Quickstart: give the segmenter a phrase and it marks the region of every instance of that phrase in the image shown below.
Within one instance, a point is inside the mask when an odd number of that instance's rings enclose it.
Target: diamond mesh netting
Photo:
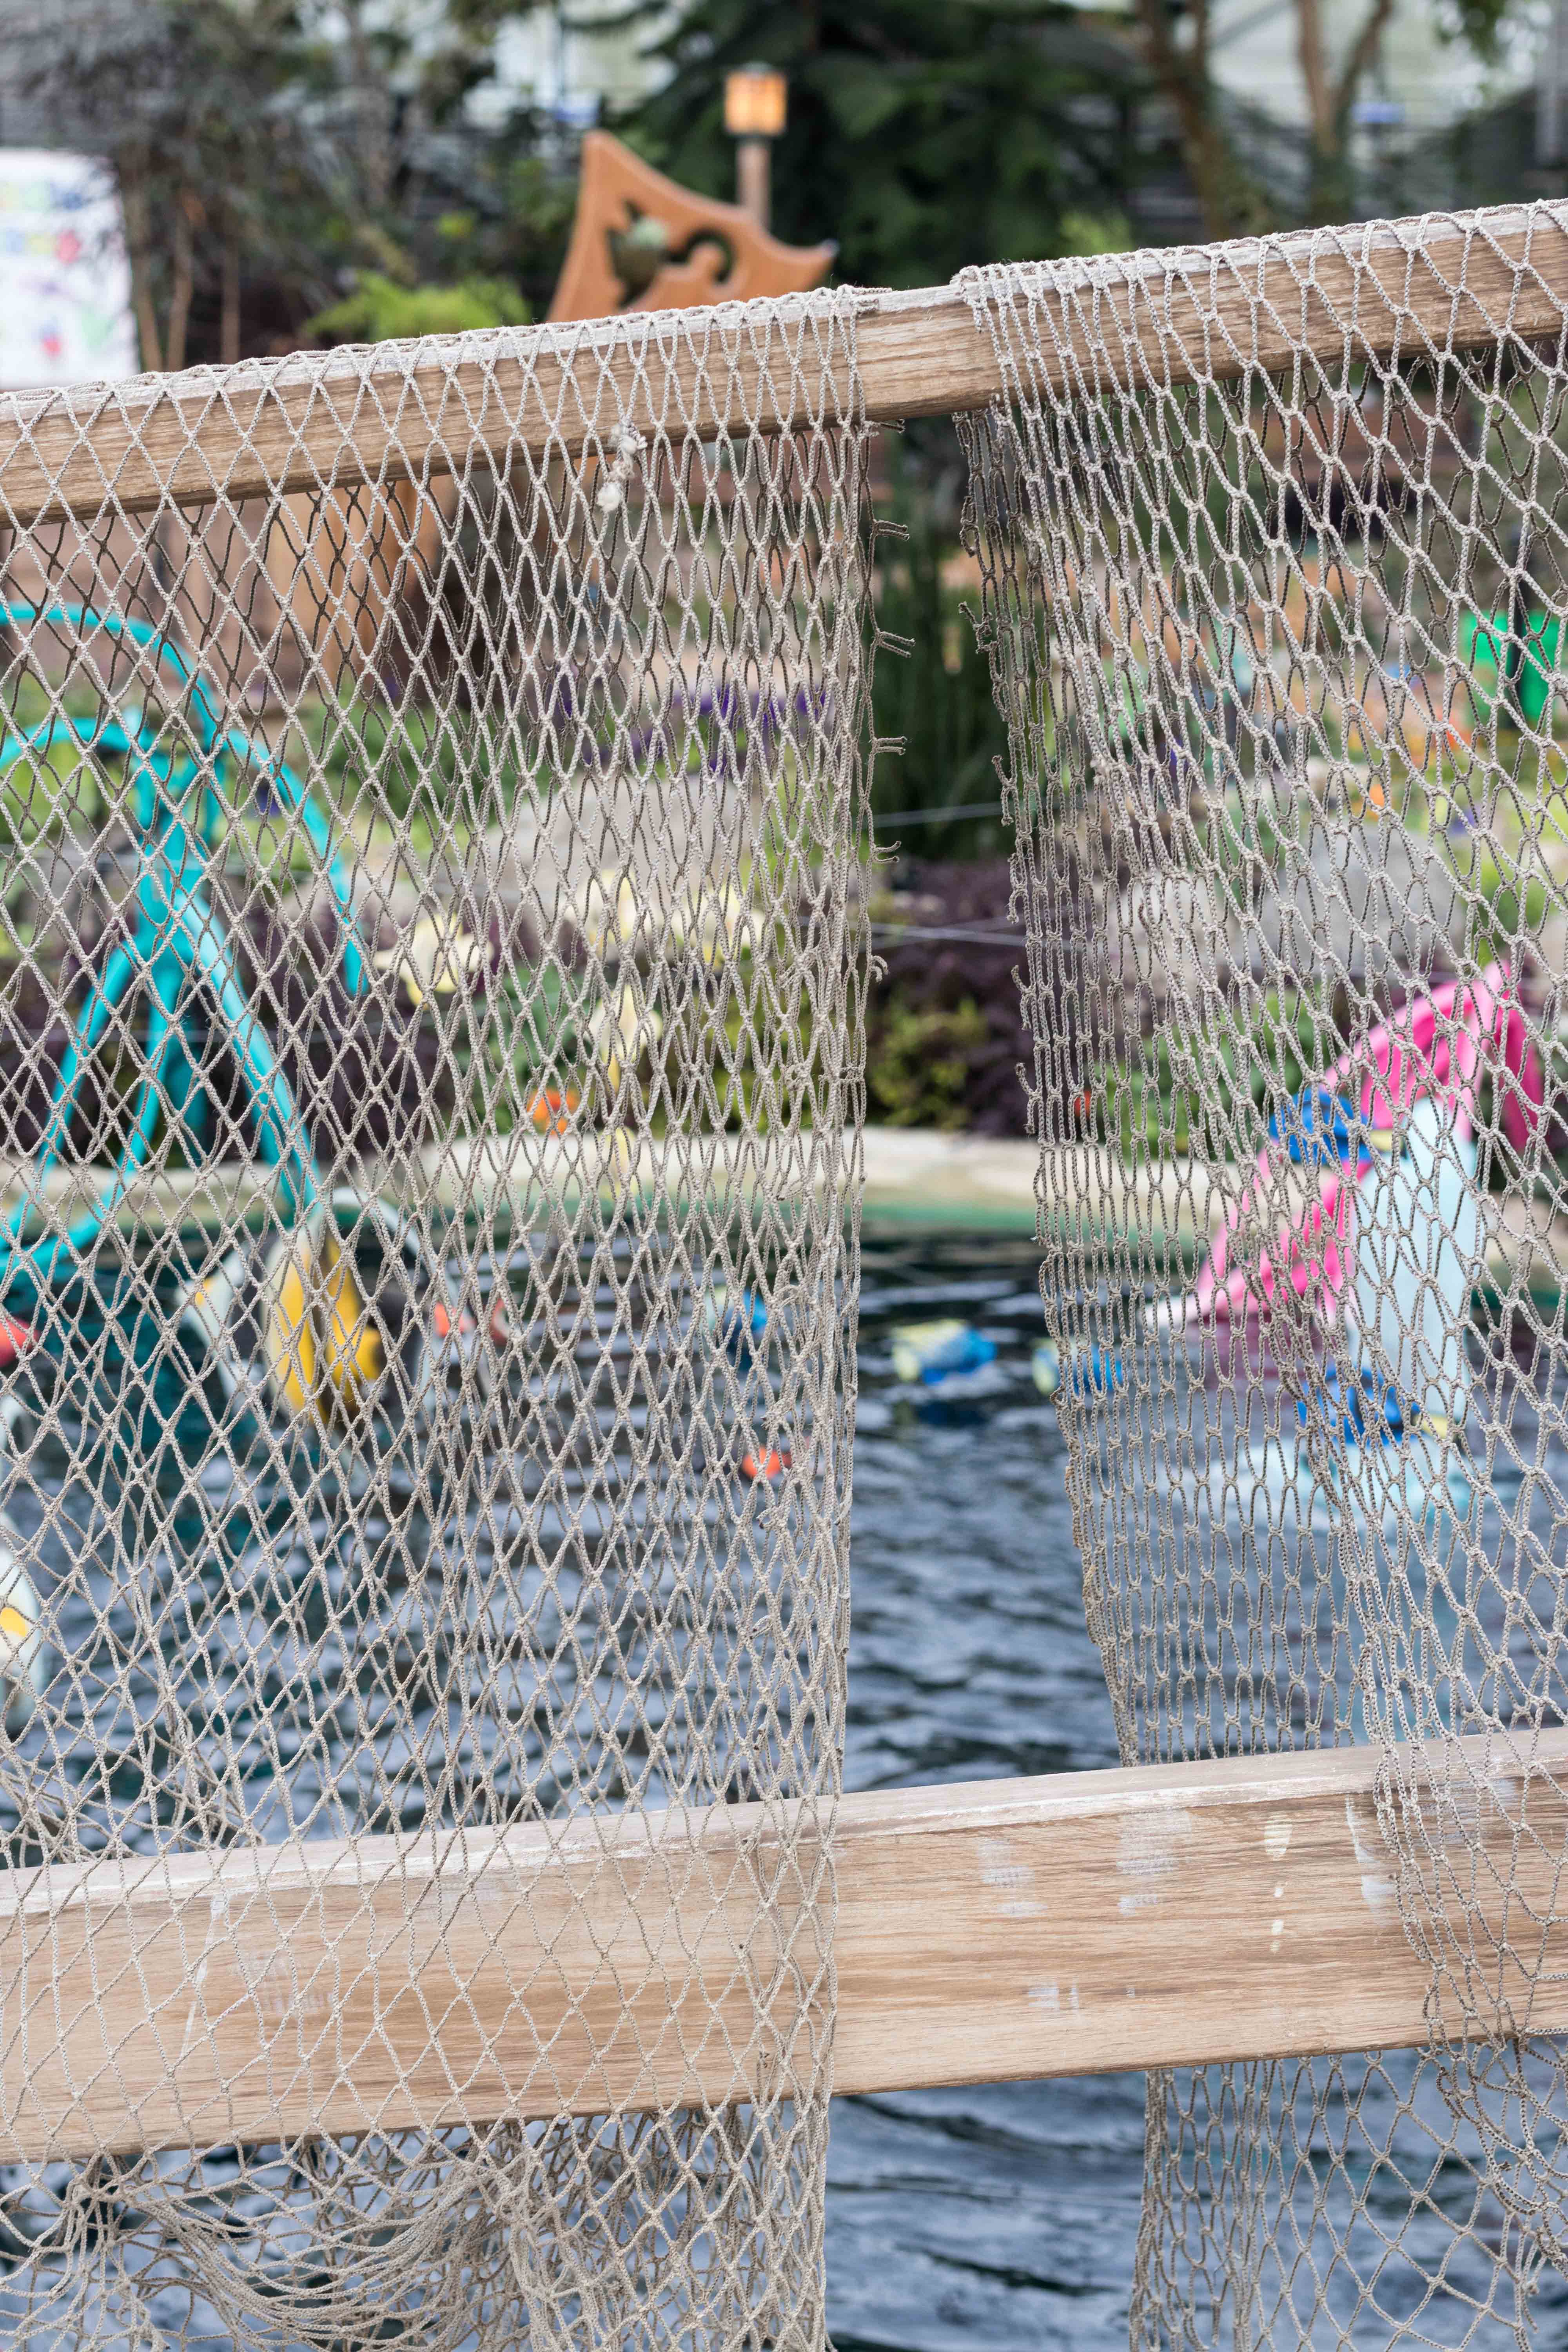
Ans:
[[[0,2149],[0,2326],[34,2343],[818,2345],[831,2008],[831,1824],[842,1747],[861,1059],[857,944],[868,652],[865,452],[850,295],[399,347],[5,403],[0,465],[0,823],[4,827],[5,1480],[0,1533],[5,2143]]]
[[[1530,2029],[1568,1893],[1539,1899],[1561,1876],[1568,1591],[1568,1144],[1563,1085],[1568,1020],[1568,387],[1559,211],[1550,206],[1156,256],[973,272],[964,286],[1001,365],[1005,398],[966,425],[984,635],[1009,730],[1017,912],[1026,924],[1047,1322],[1057,1348],[1087,1601],[1129,1763],[1372,1740],[1382,1749],[1382,1851],[1364,1855],[1366,1900],[1396,1908],[1431,1971],[1431,2046],[1419,2053],[1169,2071],[1149,2078],[1145,2200],[1131,2330],[1137,2345],[1491,2344],[1531,2340],[1531,2287],[1568,2247],[1568,2085],[1561,2044]]]

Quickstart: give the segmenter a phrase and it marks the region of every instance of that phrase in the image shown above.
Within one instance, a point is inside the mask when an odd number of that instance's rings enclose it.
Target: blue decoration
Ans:
[[[899,1327],[892,1334],[892,1359],[899,1380],[935,1388],[946,1381],[979,1370],[995,1360],[995,1344],[962,1321],[946,1320]]]

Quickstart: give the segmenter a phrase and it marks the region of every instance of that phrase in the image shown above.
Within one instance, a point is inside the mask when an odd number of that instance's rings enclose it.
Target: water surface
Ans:
[[[1117,1762],[1111,1712],[1098,1654],[1086,1631],[1058,1414],[1033,1389],[1028,1357],[1043,1328],[1035,1250],[1009,1240],[870,1237],[865,1252],[854,1500],[847,1786],[854,1790],[1090,1769]],[[1112,2075],[843,2099],[835,2102],[828,2212],[829,2326],[838,2352],[1098,2352],[1125,2346],[1144,2162],[1143,2076]],[[1409,2342],[1513,2348],[1518,2338],[1496,2309],[1477,2318],[1472,2298],[1488,2294],[1491,2265],[1437,2225],[1418,2236],[1428,2263],[1450,2262],[1437,2293],[1421,2297],[1405,2265],[1385,2266],[1373,2301],[1359,2310],[1342,2267],[1334,2284],[1335,2322],[1320,2319],[1309,2340],[1336,2347],[1384,2347],[1397,2318],[1410,2322]],[[897,1382],[889,1346],[892,1324],[963,1316],[997,1342],[997,1358],[964,1407],[947,1412]],[[1405,2223],[1405,2191],[1363,2169],[1373,2217],[1356,2248],[1362,2277],[1378,2272],[1373,2235]],[[1568,2292],[1553,2273],[1535,2301],[1535,2345],[1568,2347]],[[1445,2167],[1431,2178],[1433,2203],[1458,2213],[1471,2192],[1458,2167]],[[1408,2079],[1409,2060],[1392,2057],[1368,2106],[1374,2122]],[[1295,2308],[1310,2302],[1313,2260],[1327,2272],[1332,2256],[1320,2242],[1296,2259]],[[1320,2144],[1301,2168],[1304,2181],[1331,2159]],[[1291,2341],[1289,2319],[1275,2316],[1273,2342]]]

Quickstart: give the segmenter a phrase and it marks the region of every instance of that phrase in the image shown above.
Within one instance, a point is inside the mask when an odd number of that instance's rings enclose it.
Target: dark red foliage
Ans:
[[[1022,1136],[1026,1132],[1026,1098],[1018,1066],[1033,1069],[1034,1048],[1023,1014],[1019,981],[1027,965],[1023,932],[1010,920],[1011,879],[1005,857],[961,865],[904,860],[898,868],[896,898],[908,906],[890,909],[886,897],[878,902],[878,918],[891,912],[912,927],[901,939],[879,927],[872,943],[887,971],[871,994],[868,1015],[868,1051],[873,1058],[895,1003],[912,1012],[957,1011],[967,1002],[973,1003],[984,1022],[984,1038],[966,1052],[965,1124],[968,1131],[983,1135]],[[947,939],[940,935],[949,930],[996,935]]]

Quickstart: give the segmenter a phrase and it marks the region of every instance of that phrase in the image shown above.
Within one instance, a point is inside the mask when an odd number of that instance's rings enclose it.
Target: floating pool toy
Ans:
[[[1037,1342],[1031,1355],[1031,1370],[1036,1387],[1044,1397],[1050,1399],[1058,1393],[1061,1386],[1062,1376],[1059,1353],[1054,1342],[1047,1339]]]
[[[1347,1283],[1355,1194],[1377,1160],[1372,1138],[1389,1134],[1425,1097],[1452,1105],[1455,1135],[1472,1133],[1475,1093],[1485,1066],[1493,1077],[1501,1125],[1515,1150],[1523,1154],[1545,1102],[1542,1067],[1505,962],[1497,961],[1471,982],[1456,980],[1415,999],[1351,1049],[1279,1118],[1259,1154],[1257,1175],[1228,1215],[1186,1297],[1157,1302],[1148,1312],[1153,1327],[1268,1315],[1282,1267],[1299,1297],[1319,1287],[1332,1300]],[[1271,1210],[1282,1143],[1286,1159],[1301,1167],[1306,1193],[1297,1209],[1279,1221],[1275,1245],[1236,1265],[1230,1262],[1238,1230]],[[1349,1117],[1323,1112],[1324,1102],[1346,1105]]]
[[[1549,707],[1563,646],[1563,620],[1557,615],[1533,610],[1529,615],[1524,641],[1519,649],[1515,688],[1522,719],[1529,729],[1539,731],[1548,720]]]
[[[390,1204],[340,1190],[331,1195],[331,1216],[230,1254],[187,1287],[177,1307],[177,1325],[199,1360],[211,1362],[226,1401],[265,1424],[275,1419],[310,1429],[363,1431],[372,1419],[385,1427],[426,1426],[478,1344],[475,1319],[454,1309],[438,1276],[427,1266],[416,1229]]]
[[[1466,1341],[1471,1290],[1481,1264],[1482,1234],[1475,1139],[1457,1103],[1427,1096],[1414,1104],[1405,1126],[1402,1149],[1381,1159],[1371,1179],[1358,1189],[1354,1226],[1355,1275],[1349,1320],[1373,1377],[1384,1381],[1398,1400],[1402,1427],[1444,1435],[1462,1427],[1469,1406],[1470,1370]]]
[[[36,1416],[27,1403],[10,1387],[0,1391],[0,1451],[18,1460],[27,1452],[36,1433]],[[37,1346],[37,1336],[31,1327],[16,1318],[0,1311],[0,1374],[16,1371],[26,1356]]]
[[[895,1373],[901,1381],[936,1387],[948,1381],[977,1371],[992,1362],[997,1354],[994,1343],[961,1320],[946,1319],[929,1323],[897,1327],[891,1336],[891,1352]]]
[[[1321,1381],[1308,1397],[1297,1400],[1298,1421],[1304,1429],[1315,1419],[1335,1424],[1344,1444],[1387,1442],[1399,1438],[1404,1433],[1404,1410],[1396,1390],[1365,1368],[1342,1381],[1337,1367],[1331,1363],[1324,1365]]]
[[[22,1540],[11,1521],[0,1513],[0,1688],[5,1730],[15,1738],[30,1718],[47,1679],[47,1653],[43,1631],[42,1613],[33,1582],[21,1562]]]
[[[710,1286],[702,1294],[701,1318],[705,1333],[737,1362],[750,1356],[766,1333],[769,1318],[764,1301],[751,1288],[742,1288],[732,1296],[727,1285],[720,1281]]]
[[[1121,1390],[1125,1383],[1125,1370],[1121,1357],[1095,1344],[1071,1357],[1065,1370],[1065,1384],[1069,1394],[1077,1401],[1107,1397]]]
[[[1468,613],[1460,615],[1459,650],[1468,670],[1468,689],[1478,725],[1490,720],[1500,696],[1510,688],[1525,727],[1537,731],[1546,718],[1563,645],[1563,622],[1559,615],[1533,608],[1525,619],[1521,636],[1503,609],[1484,616]]]
[[[1348,1097],[1315,1086],[1306,1087],[1269,1118],[1268,1132],[1272,1142],[1282,1145],[1293,1163],[1337,1168],[1349,1157],[1353,1147],[1354,1108]]]
[[[1414,1104],[1395,1147],[1379,1155],[1354,1196],[1351,1249],[1354,1277],[1346,1302],[1346,1322],[1360,1361],[1345,1373],[1331,1362],[1297,1411],[1303,1431],[1328,1423],[1347,1453],[1353,1450],[1369,1468],[1352,1473],[1352,1491],[1380,1521],[1393,1515],[1425,1523],[1436,1511],[1468,1517],[1473,1493],[1458,1441],[1468,1409],[1471,1379],[1466,1337],[1482,1239],[1475,1140],[1459,1100],[1426,1096]]]
[[[540,1089],[530,1100],[525,1115],[538,1132],[561,1138],[568,1134],[580,1106],[580,1097],[577,1089],[571,1087],[563,1089],[551,1086]]]

